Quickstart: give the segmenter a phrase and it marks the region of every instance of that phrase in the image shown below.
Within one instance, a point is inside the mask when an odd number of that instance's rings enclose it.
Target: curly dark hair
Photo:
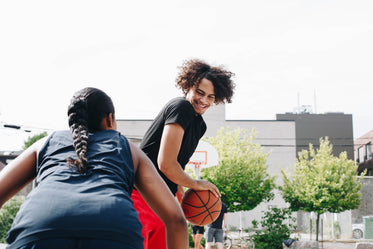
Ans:
[[[231,103],[234,92],[235,85],[232,79],[235,73],[228,71],[222,66],[211,66],[205,62],[199,59],[190,59],[192,60],[187,60],[179,67],[180,71],[178,76],[176,80],[176,87],[180,88],[184,92],[185,96],[193,86],[198,86],[203,78],[211,81],[214,85],[215,97],[215,103],[217,104],[226,102]]]
[[[75,93],[68,108],[68,121],[73,140],[73,145],[77,155],[78,159],[70,157],[66,159],[70,166],[75,166],[80,173],[86,173],[87,169],[88,160],[87,156],[89,132],[96,132],[104,130],[100,123],[104,117],[110,114],[115,114],[114,106],[110,97],[102,91],[96,88],[87,87]]]

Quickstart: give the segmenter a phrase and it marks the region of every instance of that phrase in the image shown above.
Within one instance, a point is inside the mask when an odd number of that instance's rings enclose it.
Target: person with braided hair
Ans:
[[[74,94],[68,109],[68,119],[70,131],[55,131],[47,137],[35,143],[9,164],[0,173],[0,207],[26,185],[36,178],[36,186],[27,197],[16,216],[7,237],[8,249],[18,248],[23,249],[70,249],[74,248],[85,249],[143,249],[142,227],[130,197],[134,186],[167,227],[167,248],[172,249],[186,249],[188,245],[188,231],[186,222],[180,206],[145,154],[116,130],[116,124],[114,107],[110,97],[97,88],[85,88]]]
[[[198,190],[209,190],[217,196],[221,197],[218,188],[210,182],[205,180],[191,178],[188,174],[183,171],[185,167],[196,148],[200,139],[204,134],[207,128],[202,116],[211,105],[227,102],[230,104],[234,89],[234,84],[232,80],[233,73],[227,70],[222,66],[211,66],[202,60],[196,59],[191,59],[184,62],[180,68],[176,81],[176,86],[182,90],[184,97],[178,97],[171,100],[165,105],[156,117],[147,131],[140,145],[140,147],[149,157],[173,194],[180,200],[184,192],[182,187],[192,188]],[[142,234],[144,238],[144,249],[166,249],[166,232],[165,227],[161,220],[151,210],[138,192],[134,190],[131,197],[134,203],[134,207],[138,211],[140,220],[143,226]]]

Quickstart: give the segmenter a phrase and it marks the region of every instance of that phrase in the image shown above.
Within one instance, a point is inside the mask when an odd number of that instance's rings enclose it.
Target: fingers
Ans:
[[[216,197],[220,198],[221,196],[220,192],[216,186],[214,184],[210,183],[211,184],[211,188],[209,189]]]
[[[210,190],[216,197],[220,198],[221,196],[220,192],[216,186],[212,183],[206,180],[198,180],[198,190]]]

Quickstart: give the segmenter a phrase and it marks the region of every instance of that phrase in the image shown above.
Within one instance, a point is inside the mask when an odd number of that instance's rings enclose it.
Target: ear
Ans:
[[[110,113],[102,119],[102,126],[104,129],[105,130],[112,129],[116,129],[115,124],[115,118],[113,114],[111,113]]]

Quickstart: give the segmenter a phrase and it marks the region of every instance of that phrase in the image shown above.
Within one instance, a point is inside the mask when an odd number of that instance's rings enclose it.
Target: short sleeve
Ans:
[[[194,111],[193,107],[187,100],[183,99],[178,99],[178,100],[170,104],[166,110],[164,114],[165,124],[171,124],[176,123],[180,125],[185,131],[187,127],[188,127],[193,120],[194,115]]]

